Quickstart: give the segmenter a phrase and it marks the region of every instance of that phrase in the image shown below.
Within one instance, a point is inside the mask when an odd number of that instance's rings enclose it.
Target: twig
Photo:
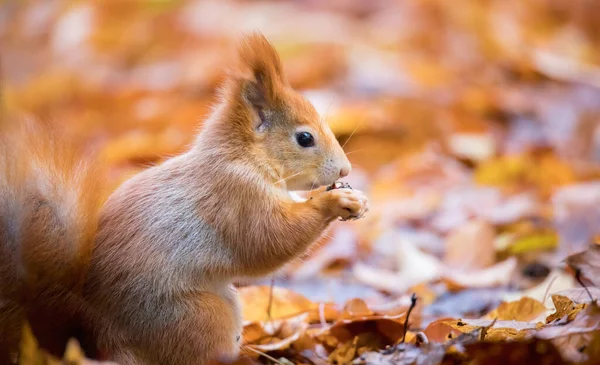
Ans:
[[[325,303],[320,303],[319,306],[319,315],[320,321],[322,328],[326,328],[328,326],[325,315]]]
[[[404,324],[403,335],[401,343],[405,343],[406,335],[408,329],[408,325],[409,317],[413,309],[416,305],[417,301],[417,298],[416,293],[413,293],[411,297],[411,304],[407,312],[406,318]]]
[[[275,279],[276,278],[272,277],[271,280],[269,292],[269,298],[267,308],[267,320],[274,332],[274,327],[272,317],[272,310],[273,294]]]
[[[590,298],[591,302],[594,303],[596,301],[591,294],[591,293],[587,287],[583,282],[581,278],[581,270],[579,269],[577,269],[575,274],[575,278],[580,285],[584,288]]]
[[[484,341],[485,338],[487,334],[488,330],[494,326],[498,318],[496,317],[490,325],[486,326],[480,328],[481,330],[479,338],[479,341]]]
[[[559,276],[554,276],[551,280],[547,287],[545,292],[544,295],[542,303],[545,303],[549,294],[551,288],[553,284],[558,277]]]
[[[267,316],[270,321],[272,319],[271,314],[273,298],[273,292],[275,280],[274,277],[270,279],[271,280],[269,292],[269,299],[267,309]]]
[[[253,348],[249,346],[246,346],[246,349],[250,350],[258,354],[263,356],[279,365],[284,365],[284,363],[267,354],[263,352]]]

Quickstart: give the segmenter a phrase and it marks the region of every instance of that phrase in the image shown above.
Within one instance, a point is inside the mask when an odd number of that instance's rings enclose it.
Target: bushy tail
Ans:
[[[21,257],[14,257],[22,263],[21,273],[34,283],[40,283],[51,277],[54,282],[69,285],[79,284],[92,249],[97,226],[97,218],[101,202],[100,175],[95,166],[91,166],[89,157],[58,136],[56,132],[43,124],[26,121],[18,124],[3,126],[0,142],[4,150],[2,161],[1,193],[4,199],[0,216],[10,235],[8,244],[12,244],[14,253],[20,252]]]
[[[86,156],[63,139],[51,128],[38,122],[24,121],[7,123],[6,119],[0,126],[0,331],[10,331],[2,326],[12,321],[6,313],[23,313],[23,306],[27,313],[58,317],[48,308],[69,306],[62,301],[81,290],[93,247],[102,195],[100,187],[101,175]]]

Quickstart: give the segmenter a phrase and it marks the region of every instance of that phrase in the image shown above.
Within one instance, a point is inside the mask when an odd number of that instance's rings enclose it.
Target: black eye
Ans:
[[[312,135],[310,133],[306,132],[300,132],[296,134],[296,140],[299,145],[305,148],[314,146],[314,139]]]

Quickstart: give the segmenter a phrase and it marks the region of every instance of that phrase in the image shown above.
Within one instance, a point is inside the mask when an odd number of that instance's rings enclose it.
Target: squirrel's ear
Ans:
[[[238,50],[241,63],[240,67],[242,72],[245,74],[241,90],[243,98],[258,111],[268,108],[274,104],[278,98],[281,89],[286,82],[284,78],[280,59],[276,51],[262,34],[258,33],[252,33],[242,39]]]

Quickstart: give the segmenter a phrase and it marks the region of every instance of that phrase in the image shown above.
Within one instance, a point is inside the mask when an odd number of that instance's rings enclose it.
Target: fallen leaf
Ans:
[[[590,303],[595,300],[600,300],[600,288],[594,287],[587,287],[585,288],[579,287],[577,288],[573,288],[561,290],[553,293],[553,295],[557,295],[561,296],[566,297],[574,303],[577,304],[586,304]]]
[[[508,253],[514,255],[521,255],[528,252],[532,252],[548,251],[556,248],[558,243],[558,237],[556,233],[543,232],[539,232],[533,234],[522,236],[515,239],[508,248]]]
[[[371,339],[370,347],[378,348],[382,348],[387,345],[391,345],[402,338],[404,332],[404,324],[408,308],[404,311],[395,315],[378,314],[374,312],[360,299],[356,299],[348,302],[343,313],[340,317],[328,330],[326,335],[335,338],[335,343],[347,343],[354,340],[356,337],[366,333],[377,334],[377,340],[371,337],[366,337],[362,340]],[[420,317],[418,306],[411,311],[410,320],[409,324],[413,326],[418,326]]]
[[[564,187],[557,191],[552,198],[555,224],[559,237],[559,244],[557,256],[559,260],[566,258],[570,255],[585,251],[593,240],[594,235],[600,233],[598,229],[600,226],[600,211],[597,209],[600,204],[600,183],[596,182],[589,182]]]
[[[495,261],[495,251],[494,244],[495,234],[494,229],[488,222],[481,220],[474,220],[465,224],[450,232],[446,240],[446,246],[444,258],[444,263],[453,269],[458,270],[472,270],[483,269],[492,265]]]
[[[251,350],[252,349],[263,352],[267,352],[287,349],[305,333],[308,327],[307,319],[309,313],[305,313],[300,315],[293,317],[275,321],[270,321],[262,324],[256,323],[245,324],[243,334],[245,347],[250,348],[245,350],[244,353],[249,356],[255,358],[258,352]]]
[[[333,238],[326,244],[321,247],[308,258],[292,271],[290,275],[293,280],[304,280],[315,276],[333,262],[340,260],[345,260],[350,263],[356,254],[357,240],[357,236],[355,231],[346,226],[338,227],[330,234]]]
[[[448,285],[451,290],[458,290],[466,288],[481,288],[507,285],[510,281],[512,274],[516,268],[517,264],[516,258],[513,257],[482,270],[466,272],[458,272],[454,271],[449,273],[445,273],[442,280]]]
[[[534,320],[547,311],[547,308],[539,301],[528,297],[524,297],[519,300],[511,302],[504,302],[495,309],[486,315],[484,318],[489,319],[506,320],[523,321],[525,322]]]
[[[404,364],[427,365],[440,364],[446,352],[447,347],[442,344],[436,343],[431,343],[424,346],[417,346],[413,344],[404,344],[398,345],[388,350],[373,352],[375,351],[368,352],[363,354],[360,359],[355,361],[354,364]]]
[[[243,304],[242,313],[245,322],[262,322],[271,319],[279,319],[294,316],[315,309],[317,305],[301,295],[286,289],[273,286],[272,299],[270,295],[271,289],[269,286],[246,286],[238,289]],[[270,318],[269,315],[269,304],[271,304],[270,311]]]
[[[587,281],[592,283],[592,285],[597,287],[600,286],[600,245],[592,244],[583,252],[569,256],[566,260],[567,264],[576,271],[576,275],[581,275],[581,279],[587,280]]]
[[[555,339],[561,337],[565,337],[573,335],[585,334],[600,330],[600,309],[597,304],[591,303],[574,315],[574,318],[566,324],[546,325],[534,334],[537,338],[548,339]]]
[[[556,309],[555,313],[551,314],[546,318],[546,322],[549,323],[565,318],[566,321],[572,321],[575,317],[581,310],[585,308],[585,304],[576,304],[571,300],[568,297],[560,295],[554,294],[552,296],[552,300]]]
[[[463,333],[470,333],[481,328],[488,328],[485,336],[485,340],[490,341],[522,340],[531,337],[531,330],[534,330],[538,328],[538,324],[529,322],[508,320],[467,319],[461,319],[457,320],[449,320],[442,322],[450,327]]]
[[[449,136],[448,144],[453,154],[460,158],[473,160],[474,161],[483,161],[492,157],[495,153],[497,147],[493,138],[490,134],[462,133],[455,133]]]
[[[547,308],[552,308],[553,304],[549,294],[553,292],[570,289],[574,287],[575,281],[571,275],[560,269],[555,269],[548,274],[544,281],[534,287],[521,292],[507,294],[503,297],[505,301],[514,301],[519,299],[524,296],[541,301]]]
[[[434,319],[440,317],[465,318],[477,318],[482,316],[500,304],[508,291],[507,289],[497,288],[493,288],[466,289],[456,292],[449,292],[437,298],[435,302],[430,305],[423,308],[423,315],[426,317],[433,317]]]
[[[295,328],[294,332],[290,335],[282,339],[265,344],[256,344],[248,345],[253,348],[265,352],[280,350],[286,349],[299,339],[301,335],[305,332],[308,326],[306,323],[300,323],[302,324]]]
[[[375,268],[359,262],[354,265],[353,272],[354,276],[360,281],[373,287],[393,293],[403,293],[412,286],[438,278],[442,269],[440,261],[435,257],[420,250],[411,242],[395,235],[387,239],[397,239],[396,255],[398,271],[394,272],[389,270]]]
[[[356,298],[349,301],[345,304],[344,309],[340,316],[338,320],[341,321],[349,320],[354,318],[358,318],[375,315],[374,313],[367,305],[362,299]]]
[[[451,318],[441,318],[434,321],[427,326],[423,331],[431,343],[432,342],[444,342],[455,338],[459,336],[463,331],[454,328],[447,323],[455,320]]]
[[[559,365],[568,364],[562,358],[560,353],[552,343],[548,341],[532,339],[527,341],[493,342],[478,342],[465,345],[466,358],[470,360],[473,364],[499,365],[510,364],[532,364]]]
[[[548,154],[536,156],[535,155],[521,154],[523,155],[505,156],[486,161],[479,165],[475,172],[475,181],[481,184],[499,186],[517,190],[529,186],[537,187],[545,193],[550,193],[554,187],[566,185],[575,181],[575,175],[571,166],[562,161],[552,154]]]

